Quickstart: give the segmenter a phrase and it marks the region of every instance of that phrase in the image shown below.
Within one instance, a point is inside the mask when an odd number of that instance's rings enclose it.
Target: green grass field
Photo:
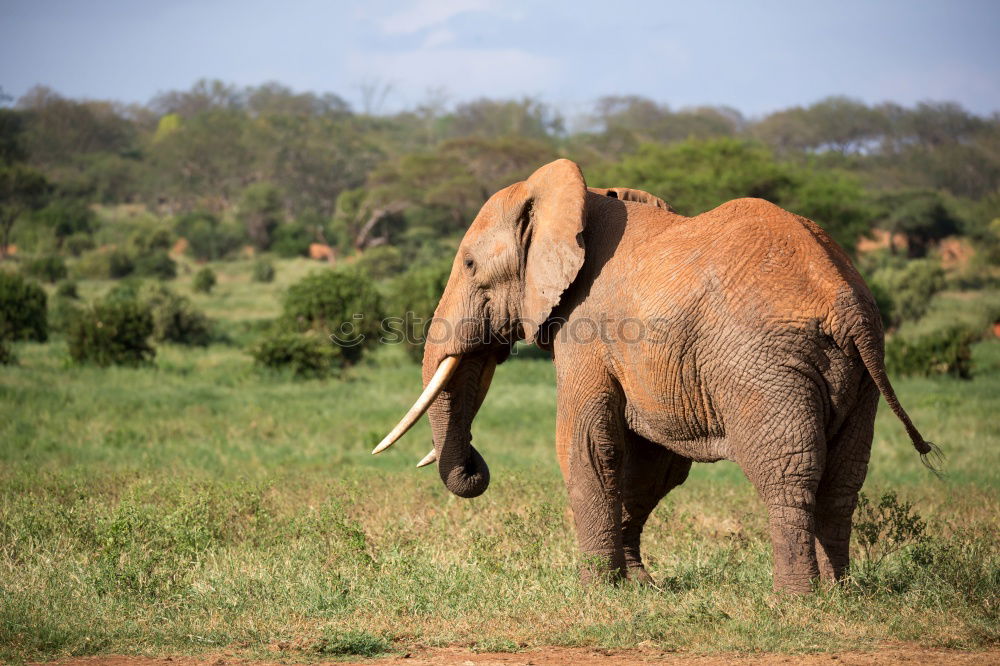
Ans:
[[[63,341],[17,346],[20,364],[0,370],[0,660],[16,661],[88,654],[194,654],[224,649],[245,656],[305,659],[402,651],[410,646],[462,645],[478,650],[511,651],[542,645],[649,646],[686,652],[863,650],[898,642],[974,649],[1000,642],[1000,342],[978,343],[974,380],[896,378],[897,393],[923,433],[946,451],[944,480],[923,469],[901,426],[882,405],[865,493],[875,500],[892,489],[926,522],[925,535],[898,545],[886,534],[868,558],[858,557],[849,581],[801,599],[772,595],[764,509],[734,464],[696,465],[688,481],[661,503],[646,528],[645,551],[659,590],[632,586],[581,588],[577,581],[577,553],[552,445],[555,395],[552,364],[544,360],[519,358],[502,365],[474,429],[477,445],[492,467],[493,484],[483,497],[467,501],[447,494],[432,468],[412,468],[430,446],[426,421],[383,456],[372,457],[369,450],[407,408],[419,390],[419,369],[397,348],[381,349],[339,379],[300,381],[256,372],[240,347],[220,345],[202,349],[160,346],[154,367],[136,369],[71,367]],[[281,288],[310,268],[302,261],[280,263],[277,284],[252,285],[248,263],[227,267],[214,294],[193,299],[234,333],[278,313]],[[83,284],[81,291],[92,296],[108,285]],[[188,294],[186,275],[175,286]],[[951,318],[951,301],[939,310]]]

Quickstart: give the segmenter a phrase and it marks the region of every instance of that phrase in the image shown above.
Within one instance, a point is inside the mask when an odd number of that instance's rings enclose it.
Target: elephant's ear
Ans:
[[[524,293],[521,316],[521,322],[526,341],[534,343],[540,326],[548,318],[564,292],[575,278],[584,262],[583,232],[585,217],[585,201],[587,190],[582,172],[574,162],[561,158],[538,169],[525,183],[528,194],[526,228],[527,250],[524,277]]]
[[[612,188],[598,188],[590,187],[589,190],[593,193],[618,199],[625,201],[631,201],[645,204],[660,208],[669,212],[676,212],[669,204],[660,198],[642,190],[618,187]]]

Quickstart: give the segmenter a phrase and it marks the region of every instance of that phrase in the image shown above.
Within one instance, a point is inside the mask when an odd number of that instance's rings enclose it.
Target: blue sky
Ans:
[[[189,88],[198,78],[215,78],[245,86],[275,79],[297,90],[337,93],[359,107],[362,85],[390,86],[382,111],[414,106],[436,94],[454,102],[480,97],[537,96],[571,116],[586,111],[590,102],[605,94],[645,95],[675,108],[705,104],[732,106],[752,116],[842,93],[871,103],[889,100],[909,105],[924,100],[952,100],[981,115],[1000,111],[1000,0],[821,2],[775,0],[675,2],[472,0],[370,0],[363,2],[195,0],[134,1],[114,0],[0,0],[0,87],[15,98],[40,82],[67,96],[145,102],[160,91]]]

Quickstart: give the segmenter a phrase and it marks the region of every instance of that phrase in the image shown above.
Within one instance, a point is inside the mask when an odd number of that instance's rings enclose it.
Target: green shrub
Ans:
[[[275,270],[272,264],[265,260],[257,260],[252,267],[252,277],[253,281],[263,283],[269,283],[273,281],[275,276]]]
[[[139,231],[131,235],[128,244],[133,253],[140,256],[160,252],[166,252],[170,250],[174,241],[174,235],[167,229],[163,228],[159,228],[154,230]]]
[[[13,341],[22,340],[46,341],[48,336],[47,307],[47,297],[43,287],[16,274],[0,271],[0,339]]]
[[[168,254],[165,250],[155,250],[147,254],[142,255],[135,261],[135,271],[137,275],[148,277],[153,277],[158,279],[167,280],[175,278],[177,273],[176,263]]]
[[[74,267],[74,272],[77,277],[93,279],[118,279],[126,277],[132,274],[135,268],[133,259],[126,251],[113,247],[111,248],[102,248],[84,253],[76,263]]]
[[[98,227],[96,215],[84,198],[63,198],[53,200],[35,214],[34,218],[44,226],[49,228],[58,241],[63,242],[70,237],[77,234],[90,234]]]
[[[964,327],[952,327],[911,339],[904,339],[897,335],[887,341],[885,352],[885,363],[889,374],[930,376],[935,375],[949,375],[961,378],[970,378],[972,370],[971,344],[979,338],[979,334]]]
[[[193,289],[197,292],[206,294],[211,292],[217,281],[215,273],[209,267],[204,267],[195,274],[193,281]]]
[[[177,235],[187,240],[191,254],[198,260],[207,261],[222,259],[236,251],[244,243],[245,237],[244,231],[234,225],[221,223],[218,218],[210,213],[204,212],[195,212],[179,216],[174,224],[174,230]]]
[[[138,299],[140,290],[143,284],[141,280],[134,277],[130,277],[114,284],[110,290],[105,294],[104,299],[108,301],[130,301]]]
[[[366,349],[378,343],[382,316],[381,297],[370,279],[361,272],[346,270],[322,270],[311,274],[290,287],[284,298],[282,324],[287,329],[300,332],[315,331],[325,339],[331,339],[340,347],[347,362],[356,362]]]
[[[133,259],[128,253],[123,250],[115,248],[108,253],[108,276],[112,279],[118,279],[126,277],[132,274],[135,268]]]
[[[877,567],[886,557],[908,546],[920,543],[924,540],[926,523],[908,502],[900,502],[895,491],[889,491],[882,495],[876,505],[863,492],[859,494],[853,529],[854,535],[864,555],[861,559]]]
[[[76,232],[67,237],[64,242],[64,248],[75,257],[79,257],[85,252],[94,249],[95,243],[91,235],[86,232]]]
[[[65,280],[58,284],[55,291],[55,295],[59,297],[73,299],[79,299],[78,287],[77,282],[70,280]]]
[[[891,306],[889,314],[883,311],[883,318],[887,318],[892,326],[897,326],[904,321],[915,321],[921,318],[926,312],[933,296],[945,287],[945,273],[937,262],[927,259],[910,261],[901,268],[884,268],[875,272],[872,278],[874,292],[881,292],[883,297],[888,296]]]
[[[70,356],[76,363],[92,363],[100,366],[117,365],[139,365],[150,362],[155,355],[155,349],[147,342],[153,331],[153,320],[149,308],[135,299],[119,298],[96,302],[73,318],[67,334]]]
[[[17,358],[13,351],[12,346],[8,340],[0,338],[0,365],[13,365],[17,364]]]
[[[149,309],[152,316],[153,325],[152,338],[159,342],[166,341],[185,345],[204,346],[210,343],[212,337],[210,322],[204,314],[193,307],[188,298],[174,292],[160,283],[151,282],[144,285],[139,289],[138,296],[140,302]]]
[[[52,283],[59,281],[67,276],[67,268],[64,260],[59,256],[54,254],[36,258],[25,265],[25,272],[30,275],[39,279]]]
[[[81,308],[77,301],[71,298],[56,295],[51,301],[48,314],[49,326],[50,330],[65,334],[67,333],[72,322],[77,315],[81,312]]]
[[[403,272],[405,265],[404,257],[398,248],[390,245],[381,245],[367,250],[362,253],[357,262],[357,267],[365,272],[375,279],[383,279],[395,276]]]
[[[310,245],[313,241],[314,235],[306,225],[297,222],[282,224],[274,229],[273,236],[273,242],[269,248],[279,256],[289,258],[308,255]]]
[[[324,377],[334,372],[344,364],[344,357],[340,348],[318,332],[310,331],[303,333],[278,329],[267,334],[254,345],[249,352],[258,366],[274,370],[289,370],[297,377]]]
[[[386,341],[393,342],[399,341],[404,344],[410,357],[418,362],[423,358],[423,342],[427,328],[446,285],[450,273],[451,259],[428,266],[421,267],[405,272],[390,284],[389,313],[391,318],[387,320],[387,327],[391,332]]]
[[[255,248],[259,250],[266,250],[271,247],[274,232],[279,226],[284,216],[283,196],[279,188],[272,183],[264,182],[257,182],[246,187],[241,196],[241,200],[237,212],[237,218],[244,227],[248,238]]]

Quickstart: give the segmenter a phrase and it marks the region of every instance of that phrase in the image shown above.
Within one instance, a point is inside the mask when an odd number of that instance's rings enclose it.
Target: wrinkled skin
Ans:
[[[462,355],[458,370],[429,411],[440,476],[450,490],[465,498],[481,495],[490,481],[487,465],[471,445],[471,423],[485,392],[484,377],[508,355],[513,340],[522,338],[552,351],[557,372],[556,449],[585,563],[582,576],[651,582],[641,560],[640,538],[647,516],[668,491],[684,481],[693,461],[731,460],[739,464],[767,507],[773,548],[775,589],[807,593],[815,578],[839,579],[847,565],[852,513],[867,470],[879,390],[904,423],[919,453],[930,450],[897,402],[884,371],[881,321],[871,294],[845,254],[817,225],[760,199],[739,199],[691,219],[677,214],[661,200],[641,191],[622,188],[588,190],[576,164],[560,159],[488,199],[463,240],[428,337],[423,364],[425,385],[445,356]]]

